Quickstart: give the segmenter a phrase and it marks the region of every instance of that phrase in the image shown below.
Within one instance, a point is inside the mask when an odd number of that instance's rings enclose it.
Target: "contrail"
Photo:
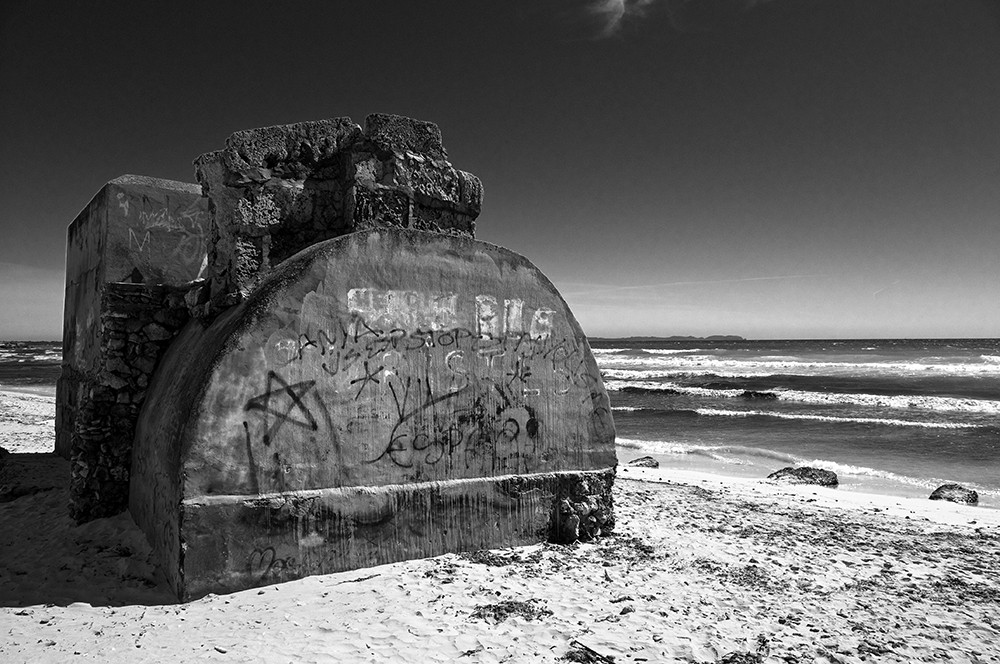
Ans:
[[[900,280],[896,280],[892,282],[892,283],[877,290],[872,293],[873,298],[884,291],[900,283]]]

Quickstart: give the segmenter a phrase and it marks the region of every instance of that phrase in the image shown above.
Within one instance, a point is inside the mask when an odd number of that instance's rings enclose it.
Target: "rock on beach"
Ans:
[[[975,491],[954,483],[948,483],[940,486],[933,491],[929,497],[930,500],[943,500],[970,505],[978,505],[978,493]]]
[[[659,462],[654,458],[650,456],[644,456],[628,462],[628,466],[636,467],[659,468]]]
[[[839,483],[837,476],[834,472],[826,470],[809,467],[785,467],[768,475],[767,479],[780,483],[793,484],[811,484],[830,487],[837,487]]]
[[[778,396],[776,393],[764,391],[758,391],[746,390],[742,393],[741,397],[746,400],[777,400]]]

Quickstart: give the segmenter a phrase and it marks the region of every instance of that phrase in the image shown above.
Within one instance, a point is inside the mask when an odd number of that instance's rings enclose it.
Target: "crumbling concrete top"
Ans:
[[[434,123],[391,114],[374,113],[366,117],[364,129],[348,116],[236,131],[229,136],[224,149],[205,153],[195,160],[196,169],[209,162],[221,161],[234,176],[227,184],[233,185],[251,182],[263,182],[273,177],[303,178],[313,169],[336,157],[340,153],[349,151],[377,153],[380,158],[409,153],[444,162],[448,161],[439,127]],[[481,182],[477,189],[481,205]]]
[[[410,229],[474,237],[475,221],[481,211],[483,190],[479,177],[454,168],[446,156],[439,128],[433,123],[390,114],[372,114],[366,118],[364,128],[345,117],[237,131],[227,139],[225,148],[199,156],[195,161],[196,175],[208,199],[217,236],[209,261],[210,294],[206,311],[219,311],[244,299],[269,272],[287,258],[316,243],[356,231],[374,228]]]

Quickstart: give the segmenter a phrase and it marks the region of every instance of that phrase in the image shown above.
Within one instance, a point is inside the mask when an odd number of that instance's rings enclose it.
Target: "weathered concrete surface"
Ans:
[[[100,369],[102,336],[92,332],[99,327],[101,298],[105,284],[115,282],[159,284],[181,284],[202,276],[207,262],[209,219],[206,204],[197,185],[124,174],[106,184],[77,217],[68,229],[63,366],[79,374],[92,375]],[[59,407],[56,451],[68,458],[73,408]],[[68,400],[75,398],[69,390],[59,392]]]
[[[238,498],[210,496],[185,500],[183,507],[185,553],[183,599],[193,599],[211,592],[225,592],[320,574],[448,553],[529,544],[558,538],[558,498],[565,496],[581,501],[610,495],[615,470],[533,474],[369,487],[349,487]],[[610,531],[614,521],[604,523]]]
[[[195,162],[197,177],[210,201],[210,209],[218,235],[210,257],[210,294],[200,306],[207,305],[199,315],[217,312],[246,298],[271,269],[287,258],[312,244],[354,231],[377,227],[408,228],[472,236],[482,200],[482,185],[476,176],[455,169],[448,161],[437,125],[396,115],[376,114],[367,117],[364,129],[347,117],[239,131],[230,136],[224,149],[202,155]]]
[[[562,298],[540,272],[520,255],[467,238],[415,231],[379,230],[355,233],[310,247],[271,272],[244,303],[223,313],[208,327],[193,321],[175,341],[156,376],[140,418],[134,449],[130,509],[160,555],[163,569],[181,598],[243,588],[272,581],[457,550],[593,535],[613,527],[610,487],[616,463],[613,425],[607,395],[585,337]]]
[[[57,385],[56,452],[73,461],[73,513],[78,520],[117,513],[126,507],[133,426],[150,376],[163,349],[187,318],[183,289],[203,274],[207,264],[208,206],[195,185],[126,174],[106,184],[69,227],[68,240],[62,374]]]

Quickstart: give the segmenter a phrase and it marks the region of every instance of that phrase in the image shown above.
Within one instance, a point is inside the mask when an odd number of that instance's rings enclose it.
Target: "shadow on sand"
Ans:
[[[178,603],[152,560],[151,549],[128,512],[80,525],[75,524],[68,514],[69,462],[53,454],[44,454],[5,454],[0,457],[0,553],[0,606],[65,605],[81,602],[96,606],[153,605]]]

